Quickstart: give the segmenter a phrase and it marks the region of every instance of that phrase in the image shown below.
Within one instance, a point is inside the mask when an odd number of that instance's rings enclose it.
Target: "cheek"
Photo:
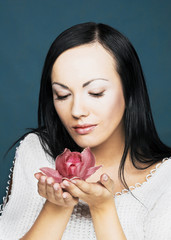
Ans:
[[[65,125],[65,122],[67,118],[67,114],[68,112],[66,106],[63,106],[63,104],[55,104],[54,102],[54,105],[56,112],[60,119],[63,124]]]
[[[122,93],[115,93],[115,94],[110,96],[107,100],[106,103],[106,107],[104,109],[103,114],[107,120],[108,119],[110,122],[111,120],[115,121],[119,120],[118,121],[122,119],[125,109],[125,103],[124,98]]]

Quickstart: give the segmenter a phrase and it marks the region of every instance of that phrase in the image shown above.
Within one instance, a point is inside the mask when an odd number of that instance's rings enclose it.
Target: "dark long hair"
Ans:
[[[159,138],[155,128],[150,106],[149,99],[145,82],[140,62],[136,52],[129,40],[119,32],[110,26],[103,24],[98,24],[91,22],[76,25],[66,30],[58,36],[52,44],[49,50],[44,64],[41,81],[38,112],[38,128],[31,131],[39,135],[44,150],[54,158],[66,148],[77,151],[82,150],[73,140],[68,133],[61,122],[55,110],[53,103],[51,80],[51,75],[53,64],[60,54],[68,49],[85,44],[89,44],[95,42],[99,42],[113,57],[117,65],[117,71],[120,76],[122,83],[126,107],[124,115],[125,142],[125,146],[120,165],[119,174],[121,180],[126,185],[124,177],[124,166],[126,157],[129,150],[133,165],[141,170],[140,163],[145,163],[146,168],[159,161],[163,158],[171,155],[171,148],[170,148],[163,144]]]

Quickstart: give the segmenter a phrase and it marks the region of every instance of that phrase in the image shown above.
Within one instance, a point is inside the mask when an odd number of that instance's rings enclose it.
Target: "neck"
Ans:
[[[96,158],[96,163],[97,165],[101,164],[106,167],[113,166],[119,166],[123,153],[125,144],[125,140],[124,131],[120,129],[118,129],[118,131],[113,134],[108,140],[97,146],[91,149]]]

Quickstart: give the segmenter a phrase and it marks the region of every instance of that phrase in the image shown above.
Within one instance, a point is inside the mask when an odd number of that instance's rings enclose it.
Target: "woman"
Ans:
[[[171,156],[171,149],[161,142],[156,132],[151,112],[149,100],[141,66],[137,55],[129,40],[116,30],[104,24],[84,23],[72,27],[59,35],[50,48],[45,61],[42,75],[39,100],[38,121],[38,128],[34,130],[24,138],[16,152],[11,195],[8,202],[4,208],[0,224],[2,230],[1,239],[34,239],[99,239],[115,239],[119,240],[126,239],[171,239],[171,228],[170,224],[171,216],[171,190],[170,183],[171,159],[166,157]],[[65,180],[60,184],[55,182],[53,178],[45,176],[38,170],[42,167],[54,167],[54,159],[67,148],[73,151],[79,151],[89,146],[96,158],[96,165],[104,165],[99,170],[85,181],[76,179],[72,181]],[[37,179],[38,181],[38,194],[37,191]]]

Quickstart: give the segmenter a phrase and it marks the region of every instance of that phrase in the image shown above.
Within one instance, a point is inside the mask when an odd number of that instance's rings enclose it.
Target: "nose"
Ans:
[[[78,97],[78,96],[73,99],[73,100],[71,113],[73,117],[79,119],[77,118],[85,117],[89,115],[89,110],[85,100],[84,100],[82,96]]]

